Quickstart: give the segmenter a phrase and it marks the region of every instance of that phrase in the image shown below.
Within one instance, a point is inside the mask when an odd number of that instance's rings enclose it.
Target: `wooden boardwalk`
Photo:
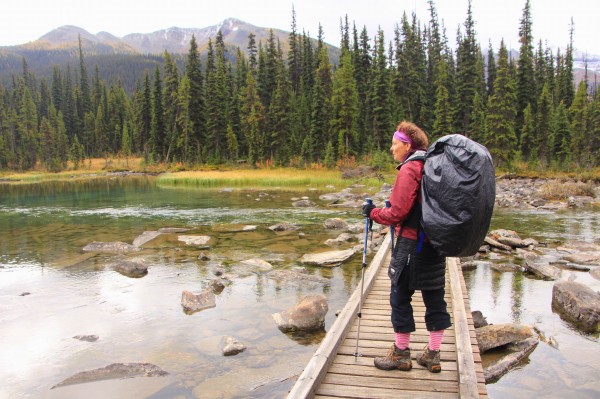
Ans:
[[[414,358],[429,342],[424,320],[425,309],[420,293],[416,292],[412,301],[417,331],[411,334],[411,354],[413,358],[413,368],[410,372],[377,370],[372,363],[375,356],[384,356],[394,341],[394,334],[390,319],[389,291],[390,287],[387,271],[390,255],[388,238],[382,246],[365,272],[362,311],[362,319],[357,317],[360,299],[360,284],[327,333],[325,338],[288,395],[288,399],[311,398],[329,399],[338,398],[429,398],[433,399],[468,398],[487,398],[483,372],[465,285],[461,270],[455,258],[448,258],[446,274],[446,298],[453,325],[446,331],[441,349],[442,373],[434,374],[417,364]],[[357,333],[359,337],[358,356],[354,356],[356,351]]]

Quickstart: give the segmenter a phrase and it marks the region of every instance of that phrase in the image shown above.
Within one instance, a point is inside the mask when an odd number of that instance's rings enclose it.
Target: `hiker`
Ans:
[[[395,334],[395,342],[385,357],[376,357],[373,362],[378,369],[410,371],[412,364],[409,345],[411,334],[416,329],[411,302],[414,290],[420,290],[426,307],[425,318],[426,327],[429,332],[429,342],[422,353],[417,354],[416,361],[433,373],[441,371],[440,358],[440,348],[445,329],[451,326],[450,316],[447,311],[447,305],[444,299],[445,291],[445,256],[438,254],[420,229],[421,209],[421,198],[420,189],[424,163],[422,159],[428,146],[428,138],[424,131],[412,122],[401,121],[393,135],[391,150],[395,161],[401,162],[396,168],[398,172],[390,198],[391,208],[377,208],[371,204],[364,204],[362,215],[382,225],[395,226],[395,234],[397,238],[388,271],[391,281],[390,305],[392,309],[391,319]],[[421,160],[410,160],[415,157],[421,157]]]

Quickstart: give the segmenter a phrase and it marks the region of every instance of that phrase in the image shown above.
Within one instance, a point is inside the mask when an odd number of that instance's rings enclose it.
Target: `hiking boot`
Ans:
[[[403,350],[398,349],[395,344],[393,344],[385,357],[376,357],[374,360],[374,364],[376,368],[383,370],[394,370],[396,369],[404,371],[408,371],[412,369],[412,364],[410,354],[410,347]]]
[[[416,355],[416,361],[422,366],[427,368],[430,372],[434,373],[438,373],[441,371],[440,356],[440,351],[430,350],[428,346],[426,346],[424,352]]]

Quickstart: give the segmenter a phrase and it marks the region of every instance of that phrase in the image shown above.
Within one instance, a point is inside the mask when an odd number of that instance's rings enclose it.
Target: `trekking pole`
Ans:
[[[359,303],[359,307],[357,315],[358,319],[358,326],[356,342],[355,359],[359,356],[358,349],[360,332],[360,328],[362,315],[362,306],[364,283],[364,277],[365,269],[367,265],[366,261],[367,255],[368,236],[370,221],[371,221],[369,217],[367,217],[365,223],[365,230],[364,245],[362,265],[361,280],[361,287]],[[365,198],[366,204],[372,205],[373,201],[369,198]]]
[[[389,228],[391,240],[391,249],[393,255],[394,253],[394,235],[395,225],[390,225]],[[389,200],[385,200],[385,207],[387,208],[391,208],[391,204]]]

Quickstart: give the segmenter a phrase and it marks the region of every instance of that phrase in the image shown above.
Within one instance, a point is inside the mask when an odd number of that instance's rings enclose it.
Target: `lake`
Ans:
[[[120,177],[71,182],[56,182],[27,185],[0,185],[0,373],[2,398],[101,398],[114,397],[151,398],[284,398],[317,347],[324,334],[284,334],[278,330],[270,315],[293,306],[306,295],[326,294],[330,308],[325,321],[328,330],[361,278],[361,254],[356,254],[349,262],[334,268],[307,267],[308,273],[324,278],[326,282],[307,284],[274,280],[266,273],[240,273],[240,261],[257,257],[271,263],[275,269],[288,269],[298,266],[297,259],[306,253],[329,249],[323,242],[340,234],[323,228],[324,219],[339,217],[352,224],[363,222],[359,209],[334,209],[317,199],[322,192],[307,187],[307,191],[208,190],[157,185],[153,177]],[[534,325],[559,342],[558,350],[541,341],[527,362],[487,387],[491,398],[563,397],[574,394],[579,398],[600,397],[600,364],[598,334],[581,333],[551,311],[552,282],[538,280],[520,273],[499,273],[487,267],[464,272],[473,310],[481,310],[490,323],[517,322]],[[553,245],[565,240],[594,241],[600,230],[600,214],[597,210],[550,212],[497,210],[491,227],[513,229],[523,237],[532,237]],[[121,241],[130,243],[141,233],[170,227],[187,228],[186,234],[210,235],[210,249],[199,249],[179,242],[176,234],[164,234],[142,247],[141,251],[126,255],[148,265],[148,274],[141,278],[129,278],[114,271],[108,266],[122,255],[84,253],[81,248],[94,241]],[[49,389],[75,373],[117,363],[152,362],[170,374],[164,377],[113,380]],[[216,307],[186,315],[180,304],[182,290],[201,291],[220,269],[236,277],[216,298]],[[236,356],[223,357],[219,346],[225,335],[240,339],[248,348]],[[293,208],[292,198],[306,196],[318,204],[316,208]],[[273,232],[267,227],[284,221],[300,227],[293,232]],[[583,272],[562,272],[577,274],[577,279],[600,290],[600,282]],[[77,341],[74,335],[98,335],[96,342]],[[240,231],[247,225],[257,226],[254,231]],[[199,260],[201,253],[211,260]]]

